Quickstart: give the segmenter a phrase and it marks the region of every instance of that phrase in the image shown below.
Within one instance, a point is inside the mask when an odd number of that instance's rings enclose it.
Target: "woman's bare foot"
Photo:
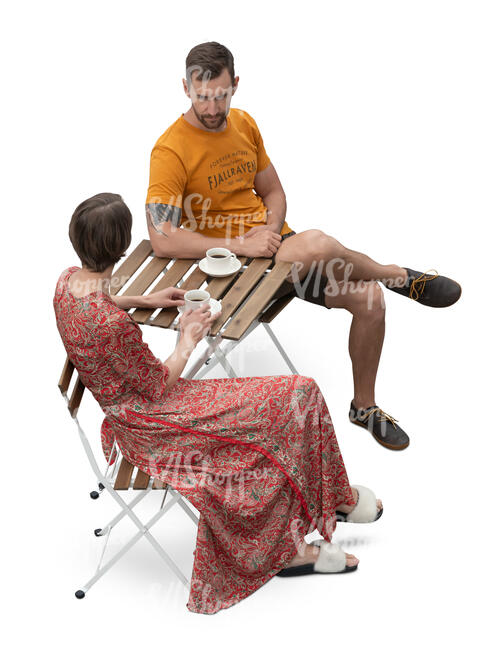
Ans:
[[[347,514],[353,510],[355,506],[353,505],[342,504],[337,507],[337,511]],[[358,500],[358,493],[357,489],[352,487],[351,489],[352,491],[353,497],[357,502]],[[381,500],[377,498],[376,504],[377,502],[377,507],[379,511],[382,509],[383,505]]]
[[[319,555],[320,547],[312,544],[307,544],[304,542],[300,551],[285,568],[289,568],[305,564],[315,563]],[[345,553],[346,557],[346,566],[356,566],[360,560],[351,554]]]

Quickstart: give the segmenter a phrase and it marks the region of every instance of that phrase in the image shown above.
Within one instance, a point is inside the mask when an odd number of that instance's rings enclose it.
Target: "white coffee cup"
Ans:
[[[229,269],[236,258],[236,254],[225,248],[217,247],[206,250],[207,267],[210,273],[218,273],[225,272]]]
[[[187,291],[184,295],[185,306],[185,310],[193,310],[197,309],[203,305],[210,303],[210,294],[204,290],[197,289]]]

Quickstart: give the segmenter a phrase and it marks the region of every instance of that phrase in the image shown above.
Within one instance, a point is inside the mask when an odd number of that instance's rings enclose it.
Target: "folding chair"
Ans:
[[[98,498],[100,493],[106,489],[120,507],[120,511],[102,528],[94,529],[95,537],[106,537],[95,574],[83,587],[75,592],[75,596],[80,599],[84,597],[89,588],[103,576],[142,537],[146,538],[151,545],[184,585],[189,588],[189,581],[180,569],[150,532],[150,528],[171,508],[177,503],[197,526],[199,520],[180,494],[169,485],[149,476],[125,460],[115,440],[104,475],[102,474],[91,446],[77,416],[85,387],[77,373],[71,394],[69,390],[74,370],[73,365],[67,358],[58,385],[60,390],[66,401],[70,415],[78,429],[79,436],[91,466],[97,478],[99,490],[89,493],[93,499]],[[126,515],[135,525],[139,531],[103,565],[102,563],[111,531]],[[163,490],[163,496],[160,509],[144,524],[132,509],[154,490]],[[133,490],[137,494],[127,503],[118,493],[122,491]],[[165,503],[168,492],[171,498]]]

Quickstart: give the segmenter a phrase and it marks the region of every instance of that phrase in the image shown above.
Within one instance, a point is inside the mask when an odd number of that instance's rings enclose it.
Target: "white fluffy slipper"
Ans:
[[[345,553],[339,545],[335,543],[330,543],[324,540],[315,540],[313,544],[320,547],[319,555],[315,563],[310,563],[283,569],[276,574],[281,577],[290,577],[311,574],[340,573],[352,572],[357,569],[357,565],[351,566],[346,566],[346,557]]]
[[[354,509],[348,514],[336,511],[336,515],[337,521],[356,523],[368,523],[378,520],[382,514],[383,508],[378,510],[376,502],[376,497],[372,490],[366,487],[359,485],[351,485],[358,490],[358,501]]]

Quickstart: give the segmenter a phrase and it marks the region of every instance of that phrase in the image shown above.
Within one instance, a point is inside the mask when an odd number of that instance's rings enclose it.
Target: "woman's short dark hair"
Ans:
[[[122,258],[130,244],[131,240],[132,214],[119,194],[107,193],[99,193],[78,205],[71,218],[69,229],[69,236],[72,244],[84,267],[95,272],[101,272],[117,262]]]
[[[235,76],[234,65],[234,58],[230,50],[220,43],[212,41],[203,43],[195,46],[190,50],[186,58],[186,80],[189,85],[191,82],[191,78],[194,72],[198,72],[196,79],[202,81],[205,75],[205,80],[210,79],[214,79],[220,75],[223,69],[228,69],[233,85]]]

